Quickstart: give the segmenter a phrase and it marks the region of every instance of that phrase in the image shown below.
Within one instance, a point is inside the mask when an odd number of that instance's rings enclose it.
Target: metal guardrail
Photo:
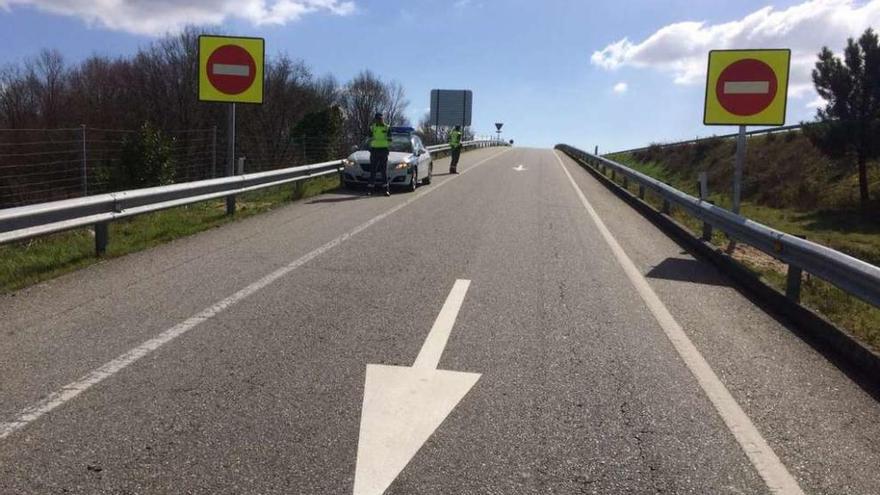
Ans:
[[[53,233],[95,225],[96,254],[104,254],[109,239],[107,226],[110,222],[138,215],[223,197],[232,198],[236,195],[265,188],[282,185],[341,172],[345,161],[341,159],[332,161],[265,172],[237,175],[228,177],[96,195],[0,210],[0,244],[29,239]],[[465,148],[474,148],[498,145],[492,141],[470,141],[462,143]],[[427,148],[433,152],[449,150],[449,145],[438,145]],[[234,202],[227,201],[227,213],[234,213]]]
[[[738,137],[738,133],[727,134],[700,138],[669,143],[660,143],[649,146],[607,153],[602,156],[607,156],[626,153],[633,153],[646,151],[653,147],[658,147],[661,149],[687,145],[692,145],[703,141],[719,139],[730,139]],[[798,131],[804,127],[804,123],[794,125],[755,130],[746,132],[746,136],[762,135]]]
[[[631,181],[639,186],[639,198],[644,199],[646,189],[658,195],[664,202],[664,209],[666,213],[673,204],[704,223],[703,240],[710,241],[713,228],[723,231],[731,238],[752,246],[789,265],[787,295],[798,302],[800,295],[801,272],[806,271],[875,306],[880,308],[880,268],[830,248],[774,229],[682,192],[658,180],[606,158],[588,153],[568,145],[560,144],[556,148],[583,164],[592,167],[601,173],[610,168],[613,175],[620,174],[626,184]]]

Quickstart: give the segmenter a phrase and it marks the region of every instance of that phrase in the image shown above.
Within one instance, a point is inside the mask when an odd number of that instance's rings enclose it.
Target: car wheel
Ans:
[[[423,179],[422,184],[426,185],[430,184],[432,180],[433,170],[433,163],[432,161],[429,165],[429,172],[427,177]]]
[[[410,191],[414,192],[417,188],[419,183],[418,174],[418,169],[417,167],[413,167],[412,171],[412,175],[410,183]]]

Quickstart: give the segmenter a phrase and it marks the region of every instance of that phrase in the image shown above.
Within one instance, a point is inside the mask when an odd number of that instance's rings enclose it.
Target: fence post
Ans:
[[[594,151],[594,155],[597,156],[598,156],[598,145],[596,145]]]
[[[703,171],[705,172],[700,172],[698,179],[698,186],[699,196],[700,200],[704,201],[708,199],[709,194],[708,187],[708,179],[707,172]]]
[[[95,223],[94,229],[95,233],[95,252],[98,257],[102,256],[106,254],[107,247],[109,240],[109,230],[107,222]]]
[[[301,140],[302,142],[302,151],[303,165],[308,164],[308,160],[306,150],[306,135],[303,135]]]
[[[212,143],[212,155],[211,174],[211,178],[216,178],[217,149],[217,125],[213,126]]]
[[[86,125],[82,123],[81,128],[82,154],[81,172],[82,178],[82,186],[83,196],[88,196],[87,168],[87,155],[86,132]]]

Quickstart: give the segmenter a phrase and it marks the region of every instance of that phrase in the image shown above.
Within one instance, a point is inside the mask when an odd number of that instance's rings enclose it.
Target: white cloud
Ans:
[[[805,104],[805,108],[813,110],[818,110],[816,109],[824,108],[827,104],[826,100],[821,97],[817,95],[815,99],[809,101]]]
[[[613,87],[612,91],[617,94],[623,94],[627,92],[628,90],[628,84],[625,82],[620,82],[616,84]]]
[[[45,12],[79,18],[92,25],[139,34],[154,35],[177,31],[188,24],[207,25],[217,25],[229,19],[245,20],[256,26],[267,25],[281,25],[298,20],[304,15],[316,12],[326,12],[338,15],[347,15],[354,11],[354,1],[342,0],[191,0],[184,2],[173,0],[0,0],[0,9],[8,10],[16,6],[29,6]]]
[[[676,84],[702,84],[705,78],[708,51],[713,49],[748,48],[790,48],[792,52],[790,91],[791,96],[808,97],[813,94],[810,74],[821,46],[828,46],[839,54],[848,37],[857,37],[869,26],[880,26],[880,0],[871,0],[857,3],[853,0],[810,0],[783,10],[766,7],[747,15],[741,19],[719,24],[687,21],[664,26],[644,40],[636,43],[624,38],[592,54],[591,63],[607,70],[613,70],[625,66],[656,69],[671,74]]]

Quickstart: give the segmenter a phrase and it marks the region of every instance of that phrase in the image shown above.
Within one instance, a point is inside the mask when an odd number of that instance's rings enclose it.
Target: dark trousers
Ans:
[[[461,147],[451,148],[451,160],[450,171],[456,171],[457,167],[461,153]]]
[[[389,154],[389,148],[371,148],[370,153],[371,172],[370,174],[369,187],[373,187],[375,182],[375,178],[377,171],[381,171],[381,172],[386,189],[389,185],[388,180],[387,166]]]

